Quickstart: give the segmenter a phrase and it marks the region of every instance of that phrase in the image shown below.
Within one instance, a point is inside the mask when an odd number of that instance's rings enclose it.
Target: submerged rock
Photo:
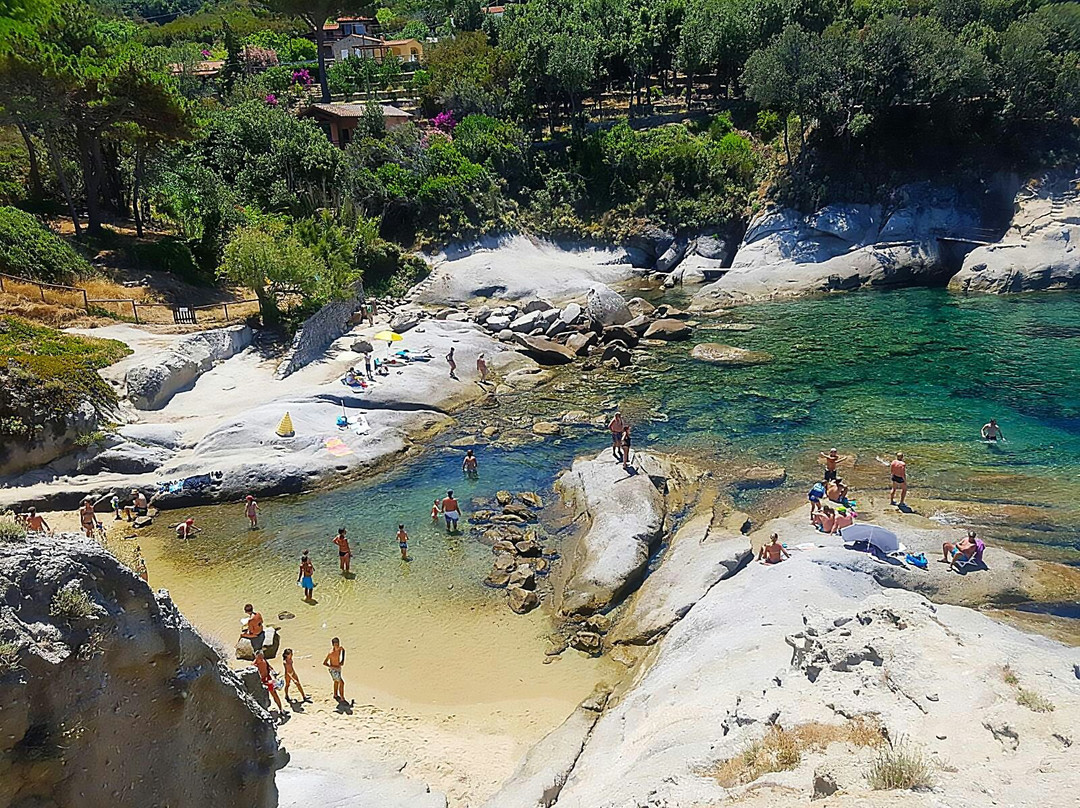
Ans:
[[[672,318],[665,318],[652,323],[644,333],[644,339],[677,340],[684,340],[690,337],[692,329],[688,324],[681,320]]]
[[[535,434],[547,436],[551,436],[560,435],[562,431],[561,427],[558,423],[541,421],[533,424],[532,430]]]
[[[742,489],[774,487],[782,484],[786,478],[786,472],[784,468],[779,466],[755,466],[743,470],[734,481],[735,487]]]
[[[766,352],[749,350],[718,343],[700,343],[691,350],[691,357],[697,360],[723,366],[742,366],[764,364],[773,361],[773,356]]]

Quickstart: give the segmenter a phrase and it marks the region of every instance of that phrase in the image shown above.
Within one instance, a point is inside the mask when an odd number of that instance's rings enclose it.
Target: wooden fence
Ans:
[[[88,314],[94,309],[103,310],[120,319],[129,320],[138,324],[147,323],[163,324],[174,323],[193,325],[202,322],[227,322],[245,318],[259,312],[258,299],[248,299],[195,306],[183,304],[172,304],[142,301],[134,298],[91,298],[85,288],[47,283],[0,273],[0,292],[7,292],[30,298],[39,298],[44,303],[50,302],[85,309]]]

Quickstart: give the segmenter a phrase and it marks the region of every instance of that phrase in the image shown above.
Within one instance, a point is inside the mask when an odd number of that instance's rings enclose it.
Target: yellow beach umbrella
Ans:
[[[402,335],[392,331],[382,331],[376,334],[375,334],[373,338],[380,341],[386,341],[389,343],[403,340]]]

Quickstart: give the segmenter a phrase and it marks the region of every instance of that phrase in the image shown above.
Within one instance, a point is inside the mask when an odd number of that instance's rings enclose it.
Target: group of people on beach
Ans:
[[[300,695],[299,703],[310,702],[311,698],[305,692],[295,668],[293,648],[285,648],[282,653],[283,677],[280,678],[267,659],[264,649],[266,633],[264,619],[251,603],[244,605],[245,616],[241,620],[241,639],[249,641],[254,653],[254,663],[263,685],[276,706],[280,717],[286,714],[277,690],[282,689],[286,702],[294,703],[290,696],[290,686],[295,685]],[[328,670],[332,682],[334,699],[340,703],[345,702],[343,671],[346,659],[346,652],[338,637],[331,639],[331,649],[322,662]]]

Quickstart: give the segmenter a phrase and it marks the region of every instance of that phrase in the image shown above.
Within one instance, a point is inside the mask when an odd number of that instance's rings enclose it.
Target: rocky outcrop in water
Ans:
[[[948,279],[949,263],[941,247],[941,239],[984,238],[986,229],[983,214],[953,189],[921,184],[898,188],[891,206],[856,204],[832,204],[808,216],[790,209],[767,208],[751,222],[729,270],[718,280],[703,287],[694,298],[694,308],[708,310],[755,300],[870,287],[876,288],[944,283]]]
[[[1056,176],[1046,179],[1033,187],[1026,187],[1016,197],[1016,213],[1008,231],[1000,242],[978,247],[966,256],[962,268],[950,281],[950,287],[959,291],[1003,293],[1080,288],[1080,198],[1075,177]]]
[[[121,806],[182,806],[233,805],[257,808],[277,806],[274,773],[284,762],[269,715],[246,695],[240,680],[177,610],[165,592],[156,593],[95,543],[74,535],[32,536],[25,541],[5,541],[0,551],[0,806],[47,808],[117,808]]]

